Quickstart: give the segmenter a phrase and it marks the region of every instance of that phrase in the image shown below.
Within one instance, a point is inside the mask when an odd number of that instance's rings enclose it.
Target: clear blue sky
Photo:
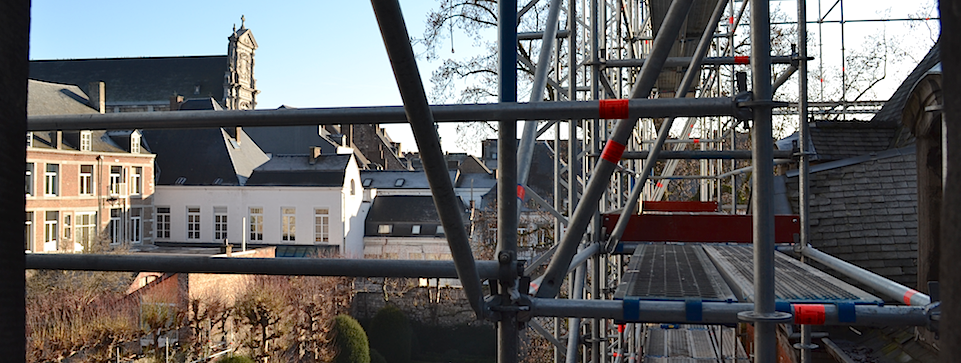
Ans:
[[[128,0],[86,1],[34,0],[32,4],[31,42],[30,59],[56,59],[202,55],[226,54],[227,40],[235,23],[239,28],[241,15],[245,16],[247,27],[252,30],[259,45],[255,58],[255,75],[259,89],[258,108],[275,108],[281,105],[300,107],[320,107],[394,105],[402,104],[370,3],[366,1],[305,1],[297,3],[257,1],[132,1]],[[418,37],[422,34],[427,13],[436,1],[401,1],[411,36]],[[406,124],[390,127],[388,133],[406,149],[415,148]],[[426,82],[435,65],[421,64],[421,73]],[[454,147],[453,142],[447,142],[444,147]]]

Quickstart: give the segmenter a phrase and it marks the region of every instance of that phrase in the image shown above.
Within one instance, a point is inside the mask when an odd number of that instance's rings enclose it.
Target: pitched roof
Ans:
[[[379,196],[374,199],[367,216],[367,223],[396,222],[428,222],[439,223],[440,219],[433,201],[432,196]],[[465,210],[462,203],[458,200],[461,210]]]
[[[328,137],[329,133],[321,127],[317,126],[307,125],[303,126],[288,126],[246,127],[245,131],[258,145],[264,152],[275,154],[307,154],[311,147],[321,147],[323,154],[336,154],[338,145]]]
[[[182,185],[244,185],[254,169],[269,160],[267,156],[249,138],[242,130],[239,143],[221,128],[212,128],[208,129],[188,129],[143,130],[143,136],[150,151],[157,154],[157,185],[176,185],[179,178],[185,178]]]
[[[335,155],[319,156],[312,165],[308,155],[275,155],[267,162],[254,169],[253,173],[247,181],[246,185],[251,186],[306,186],[329,187],[343,187],[345,180],[346,169],[352,155],[347,154],[343,155]]]
[[[361,179],[365,188],[392,189],[429,189],[430,186],[425,173],[421,170],[410,171],[398,170],[363,170],[361,173]],[[456,171],[448,171],[452,185],[455,180]]]
[[[217,111],[225,109],[219,104],[219,102],[211,97],[205,98],[191,98],[184,101],[180,104],[178,110],[213,110]]]
[[[103,81],[106,85],[106,99],[108,104],[134,104],[148,102],[167,103],[172,95],[176,94],[199,97],[212,97],[223,103],[225,76],[228,70],[228,57],[224,56],[215,56],[116,58],[65,60],[38,60],[30,61],[30,78],[52,82],[75,84],[85,88],[90,82]]]
[[[96,114],[100,112],[89,106],[89,98],[77,85],[47,82],[30,79],[28,82],[28,96],[27,111],[29,116],[54,115],[83,114]]]

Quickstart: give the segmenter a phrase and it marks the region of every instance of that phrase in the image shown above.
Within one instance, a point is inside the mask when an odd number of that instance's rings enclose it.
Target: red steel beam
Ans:
[[[752,243],[753,222],[751,215],[704,214],[685,213],[677,214],[655,214],[633,215],[621,239],[626,242],[685,242]],[[775,219],[775,243],[795,243],[795,237],[799,232],[799,217],[795,215],[777,215]],[[604,214],[604,226],[608,232],[613,229],[619,217],[617,214]]]
[[[642,207],[644,211],[675,212],[718,212],[718,202],[686,201],[644,201]]]

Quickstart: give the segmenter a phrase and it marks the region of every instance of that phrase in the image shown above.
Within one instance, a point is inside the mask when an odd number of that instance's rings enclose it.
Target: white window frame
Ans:
[[[158,206],[157,209],[155,224],[156,234],[156,238],[161,239],[169,239],[171,232],[171,218],[170,207],[162,206]]]
[[[281,210],[282,223],[281,226],[281,233],[282,241],[289,241],[291,242],[296,241],[296,207],[282,207]]]
[[[58,227],[59,213],[58,211],[46,211],[44,215],[44,241],[45,249],[46,251],[46,245],[53,243],[52,244],[56,247],[58,243],[59,231]],[[54,246],[54,250],[58,249]]]
[[[50,163],[45,165],[44,182],[44,194],[47,196],[59,196],[59,164],[54,164]]]
[[[25,214],[25,251],[34,251],[34,234],[33,225],[34,215],[35,215],[33,211],[26,211]]]
[[[97,235],[96,228],[96,212],[77,212],[75,216],[75,242],[79,243],[84,246],[85,250],[89,248],[95,241]]]
[[[249,219],[249,241],[263,241],[263,220],[264,216],[262,207],[249,207],[248,211],[249,213],[248,217]]]
[[[186,228],[187,236],[187,240],[199,240],[201,237],[201,208],[197,206],[186,206],[187,216],[187,230]]]
[[[213,221],[214,225],[214,240],[218,242],[227,240],[228,236],[228,212],[227,207],[223,206],[221,207],[214,207],[214,217]]]
[[[134,153],[136,154],[140,153],[141,148],[140,147],[141,141],[141,137],[138,131],[134,131],[131,135],[130,140],[130,153]]]
[[[129,221],[130,225],[130,239],[131,243],[135,244],[139,244],[143,242],[142,234],[143,230],[142,225],[142,208],[131,208]]]
[[[123,177],[124,167],[115,165],[110,167],[109,180],[109,195],[118,195],[122,194]]]
[[[93,175],[94,165],[88,165],[80,165],[79,170],[79,195],[92,195],[94,190]],[[89,172],[84,172],[84,168],[89,168]]]
[[[388,234],[392,232],[392,227],[394,227],[390,224],[379,224],[378,227],[377,233],[382,234]]]
[[[130,178],[130,187],[129,187],[131,195],[140,195],[142,192],[142,183],[143,167],[135,166],[131,167]]]
[[[330,208],[314,208],[315,228],[315,243],[330,243]]]
[[[110,211],[109,234],[110,238],[110,244],[115,245],[120,244],[124,241],[123,232],[123,222],[122,224],[123,211],[118,208],[111,208]]]
[[[91,151],[92,147],[92,135],[91,131],[85,130],[80,132],[80,151]]]

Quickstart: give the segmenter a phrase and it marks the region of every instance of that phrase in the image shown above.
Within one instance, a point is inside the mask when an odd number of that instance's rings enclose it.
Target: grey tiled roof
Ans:
[[[812,159],[819,161],[838,160],[885,150],[889,148],[895,129],[893,125],[881,125],[862,122],[816,122],[811,125],[810,129],[814,152],[818,154]]]
[[[221,128],[180,130],[175,129],[153,130],[144,130],[143,134],[150,151],[158,155],[156,161],[158,172],[157,185],[174,185],[179,178],[186,178],[185,185],[244,185],[255,168],[268,161],[267,156],[241,131],[239,144]]]
[[[247,181],[246,185],[251,186],[307,186],[330,187],[342,187],[345,182],[345,171],[352,155],[331,155],[318,157],[314,164],[310,164],[308,155],[274,155],[271,160],[256,168],[253,173]]]
[[[224,94],[224,81],[228,66],[228,57],[224,55],[218,56],[162,57],[62,60],[35,60],[30,62],[30,78],[52,82],[75,84],[85,88],[90,82],[105,81],[106,99],[108,103],[124,102],[133,103],[146,101],[161,102],[169,102],[170,97],[175,94],[191,97],[213,97],[222,103]]]
[[[47,82],[30,79],[28,82],[28,96],[27,111],[29,116],[54,115],[81,114],[95,114],[99,112],[88,105],[89,99],[87,95],[76,85]]]
[[[908,286],[916,286],[918,229],[917,220],[917,182],[915,153],[912,147],[885,152],[883,156],[891,157],[857,158],[862,162],[827,165],[811,173],[810,201],[811,245],[825,252]],[[794,210],[798,211],[798,179],[796,173],[790,173],[787,180],[787,196]]]

